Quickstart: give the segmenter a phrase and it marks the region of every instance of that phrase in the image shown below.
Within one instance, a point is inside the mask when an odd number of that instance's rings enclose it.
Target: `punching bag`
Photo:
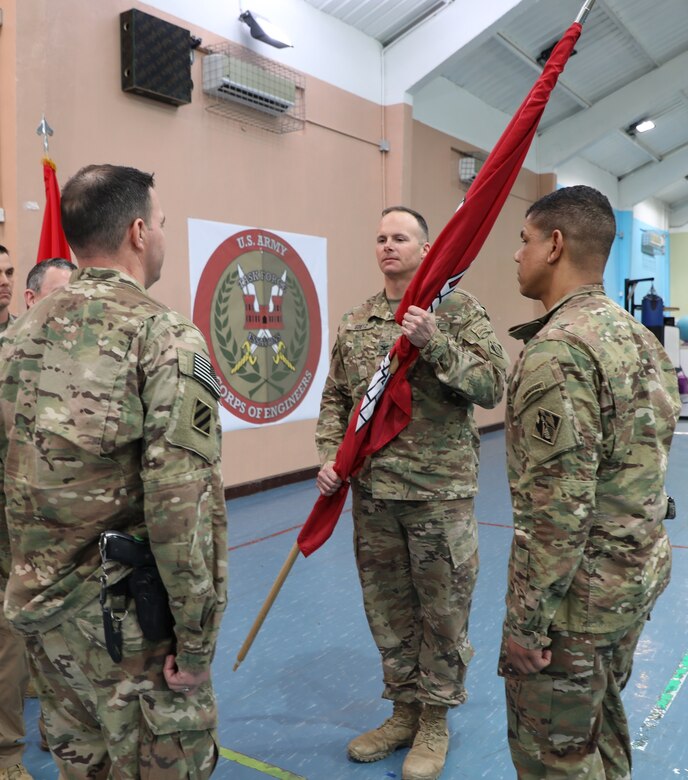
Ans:
[[[664,324],[664,319],[663,310],[664,312],[663,300],[656,292],[653,284],[648,293],[643,297],[641,309],[641,320],[642,324],[649,328],[656,327],[662,327]]]

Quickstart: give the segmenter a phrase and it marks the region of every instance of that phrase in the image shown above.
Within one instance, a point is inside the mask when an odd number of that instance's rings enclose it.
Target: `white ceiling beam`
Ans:
[[[453,2],[419,25],[408,34],[395,41],[383,50],[383,63],[385,83],[384,100],[387,105],[409,100],[409,95],[442,74],[446,63],[466,48],[477,48],[497,24],[501,24],[513,14],[521,14],[539,0],[490,0],[490,2],[472,3]]]
[[[606,135],[630,124],[647,111],[648,106],[657,105],[672,95],[684,85],[688,85],[688,52],[684,52],[655,70],[630,83],[586,109],[544,131],[539,137],[538,154],[538,167],[543,171],[553,170],[558,165],[578,154],[586,147],[596,142]]]
[[[619,208],[629,208],[682,178],[685,170],[688,170],[688,143],[664,156],[661,162],[648,164],[621,179],[619,183]]]

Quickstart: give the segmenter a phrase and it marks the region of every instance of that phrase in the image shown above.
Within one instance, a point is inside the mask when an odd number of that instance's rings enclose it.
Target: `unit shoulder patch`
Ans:
[[[533,437],[542,441],[551,446],[555,445],[562,422],[562,416],[549,410],[539,407],[535,418],[534,429],[532,432]]]

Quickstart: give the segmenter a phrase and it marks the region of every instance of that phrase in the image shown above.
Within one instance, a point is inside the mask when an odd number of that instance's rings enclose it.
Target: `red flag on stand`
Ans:
[[[581,23],[574,22],[552,52],[540,76],[496,144],[467,193],[463,202],[433,244],[402,299],[395,316],[399,324],[410,304],[432,310],[455,286],[478,254],[502,207],[520,170],[550,95],[581,33]],[[418,355],[418,350],[402,335],[383,361],[352,418],[336,456],[334,468],[344,483],[333,496],[318,498],[297,539],[300,550],[306,557],[319,548],[332,534],[346,499],[349,477],[358,471],[367,457],[387,444],[408,424],[411,414],[411,391],[405,374]]]
[[[56,176],[56,168],[54,162],[46,156],[43,160],[43,170],[46,198],[46,202],[44,215],[36,262],[39,263],[44,260],[59,257],[71,260],[70,249],[61,224],[60,201],[60,191]]]

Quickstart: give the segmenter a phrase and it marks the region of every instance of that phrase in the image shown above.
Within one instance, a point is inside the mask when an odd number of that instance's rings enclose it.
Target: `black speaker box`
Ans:
[[[190,31],[135,9],[120,13],[122,90],[176,106],[191,103],[191,38]]]

